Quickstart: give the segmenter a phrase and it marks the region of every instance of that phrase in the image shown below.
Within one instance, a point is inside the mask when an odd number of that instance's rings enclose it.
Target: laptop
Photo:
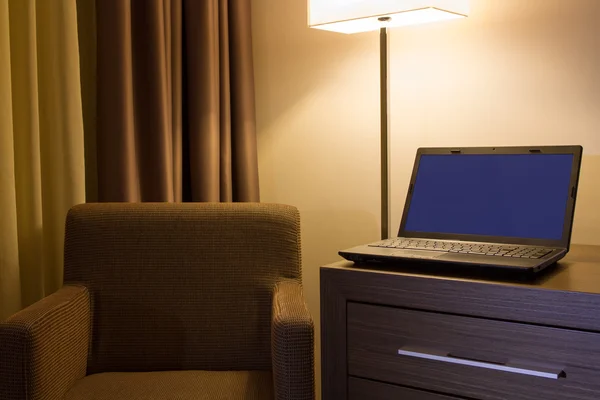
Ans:
[[[339,251],[340,256],[355,262],[387,262],[424,261],[438,264],[509,268],[537,272],[563,258],[569,249],[582,152],[582,146],[544,146],[538,147],[419,148],[417,152],[400,226],[397,237]]]

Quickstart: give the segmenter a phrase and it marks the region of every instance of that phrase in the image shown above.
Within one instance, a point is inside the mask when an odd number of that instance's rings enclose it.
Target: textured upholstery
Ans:
[[[271,399],[273,395],[271,373],[263,371],[244,371],[222,372],[200,371],[180,371],[174,372],[116,373],[104,373],[92,375],[78,382],[63,400],[147,400],[151,399],[164,400],[222,400],[239,399],[248,400]]]
[[[277,400],[294,399],[301,399],[308,400],[313,399],[314,388],[313,357],[314,333],[313,321],[305,305],[301,284],[295,281],[281,281],[276,286],[273,301],[272,342],[273,376],[275,384],[275,396]]]
[[[90,290],[92,301],[93,338],[88,367],[89,373],[120,371],[200,370],[271,370],[270,331],[271,297],[274,285],[281,278],[300,278],[299,216],[295,208],[279,205],[238,203],[186,204],[116,204],[87,204],[74,207],[67,217],[65,248],[65,282],[83,284]]]
[[[305,306],[301,285],[299,213],[295,208],[283,205],[243,203],[194,203],[180,204],[158,203],[80,204],[69,211],[66,224],[65,251],[65,286],[57,293],[28,308],[0,325],[0,400],[143,399],[251,399],[255,398],[301,400],[314,398],[312,320]]]
[[[76,380],[85,377],[90,329],[89,296],[86,287],[64,286],[62,289],[0,323],[0,400],[61,399]]]

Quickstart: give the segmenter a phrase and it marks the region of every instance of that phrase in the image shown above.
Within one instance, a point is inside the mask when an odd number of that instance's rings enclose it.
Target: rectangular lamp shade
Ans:
[[[420,24],[467,17],[469,10],[469,0],[309,0],[308,10],[309,26],[313,28],[349,34],[377,30],[383,27],[394,27]]]

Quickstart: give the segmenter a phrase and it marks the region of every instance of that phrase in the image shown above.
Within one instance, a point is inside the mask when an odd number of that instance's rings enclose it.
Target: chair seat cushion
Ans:
[[[66,395],[64,400],[203,400],[236,400],[273,399],[273,385],[270,371],[167,371],[165,372],[132,372],[102,373],[90,375],[78,381]]]

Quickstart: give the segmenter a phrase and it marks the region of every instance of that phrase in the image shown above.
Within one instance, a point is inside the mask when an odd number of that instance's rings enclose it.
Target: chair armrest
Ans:
[[[278,283],[275,287],[273,298],[272,323],[272,353],[273,375],[275,394],[275,399],[280,400],[313,400],[315,395],[314,378],[314,327],[313,320],[306,306],[301,284],[293,280],[286,280]]]
[[[83,378],[86,374],[90,329],[90,300],[88,290],[82,286],[64,286],[59,290],[0,323],[0,400],[62,399],[77,379]]]

